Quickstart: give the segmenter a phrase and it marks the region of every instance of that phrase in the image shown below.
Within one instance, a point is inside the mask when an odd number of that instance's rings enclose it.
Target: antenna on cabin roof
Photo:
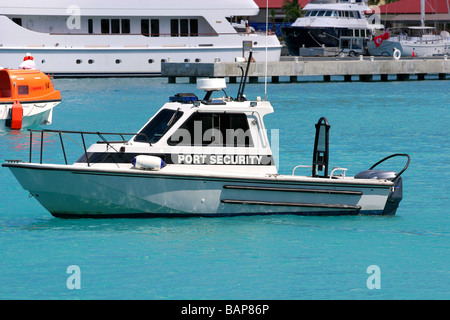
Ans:
[[[245,75],[242,66],[242,60],[237,58],[235,62],[238,62],[238,66],[241,70],[242,71],[242,75],[239,87],[237,96],[235,100],[238,101],[246,101],[246,99],[244,95],[245,86],[248,74],[250,64],[252,60],[252,50],[250,50],[249,56],[247,61],[247,65],[245,73]]]

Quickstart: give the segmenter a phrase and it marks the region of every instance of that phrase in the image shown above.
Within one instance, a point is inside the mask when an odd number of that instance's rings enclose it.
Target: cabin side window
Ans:
[[[27,85],[19,85],[18,88],[18,94],[21,95],[28,95],[29,93],[29,86]]]
[[[118,19],[111,19],[111,33],[114,34],[119,34],[120,32],[120,20]]]
[[[168,144],[174,146],[198,146],[229,147],[252,147],[254,146],[246,115],[238,113],[205,113],[197,112],[190,117],[168,140]]]
[[[88,33],[91,34],[93,33],[93,19],[88,19]]]
[[[110,32],[110,28],[109,19],[101,19],[101,33],[104,34],[109,34]]]
[[[22,26],[22,18],[12,18],[12,21],[17,24],[17,25]]]
[[[187,19],[181,19],[180,22],[180,36],[184,37],[188,36],[189,32],[189,20]]]
[[[190,19],[190,36],[198,36],[198,30],[199,32],[198,25],[198,19]]]
[[[130,32],[130,19],[122,19],[121,22],[121,33],[124,34],[129,34]]]
[[[149,19],[141,19],[141,34],[144,36],[149,37],[150,33],[149,27]]]
[[[171,35],[172,37],[176,37],[179,36],[179,30],[178,32],[179,26],[179,20],[177,19],[171,19],[170,21]]]
[[[174,125],[183,114],[183,111],[178,110],[163,109],[143,128],[135,138],[134,141],[139,142],[147,142],[154,143],[158,142],[163,135]]]
[[[159,37],[160,30],[160,26],[159,21],[158,19],[151,19],[151,36],[154,37]]]

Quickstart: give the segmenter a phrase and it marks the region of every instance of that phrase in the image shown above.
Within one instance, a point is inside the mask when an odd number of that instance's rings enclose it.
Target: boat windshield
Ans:
[[[163,109],[139,132],[140,134],[135,137],[134,141],[139,142],[147,142],[154,143],[158,142],[163,135],[174,125],[183,114],[183,112],[179,110]]]

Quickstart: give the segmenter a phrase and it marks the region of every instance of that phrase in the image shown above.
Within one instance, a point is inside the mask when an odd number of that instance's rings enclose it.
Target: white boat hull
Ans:
[[[102,169],[73,165],[54,165],[23,163],[6,163],[21,185],[53,215],[59,217],[141,217],[164,216],[222,216],[276,214],[320,215],[382,214],[393,185],[392,181],[345,178],[341,179],[330,179],[288,176],[244,176],[200,174],[174,174],[127,168]]]
[[[370,55],[377,56],[393,56],[394,52],[395,48],[396,49],[400,50],[402,57],[403,55],[403,48],[401,43],[400,45],[400,42],[388,40],[385,40],[377,47],[373,41],[367,43],[367,49]]]
[[[32,128],[41,125],[47,125],[52,123],[53,108],[61,101],[56,101],[54,102],[45,102],[21,103],[23,110],[22,124],[22,128]],[[10,128],[9,124],[11,120],[11,115],[12,103],[8,104],[2,103],[0,106],[0,131],[4,131]]]
[[[402,42],[402,49],[403,47],[402,56],[428,57],[447,54],[450,54],[450,43],[446,43],[442,41],[438,42],[439,43],[433,42],[428,43],[424,42]]]
[[[242,42],[234,46],[220,47],[199,47],[191,48],[187,47],[157,48],[144,48],[105,49],[99,48],[95,50],[83,49],[54,49],[18,48],[14,49],[0,48],[0,60],[3,66],[18,67],[18,57],[22,56],[25,51],[30,53],[35,59],[39,67],[43,72],[57,76],[79,77],[88,76],[106,76],[110,75],[119,76],[140,75],[144,76],[161,74],[161,66],[163,62],[212,63],[216,61],[227,62],[234,62],[235,57],[242,56]],[[281,52],[281,46],[268,48],[268,61],[279,61]],[[265,48],[254,48],[254,56],[256,61],[263,61],[265,57]],[[259,42],[263,43],[262,37]]]

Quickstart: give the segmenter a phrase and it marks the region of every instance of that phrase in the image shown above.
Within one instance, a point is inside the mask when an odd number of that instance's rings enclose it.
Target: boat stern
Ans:
[[[402,190],[403,186],[402,179],[397,172],[392,171],[374,170],[367,170],[359,173],[353,178],[358,179],[383,179],[393,181],[394,185],[392,186],[386,201],[386,203],[382,213],[382,215],[395,215],[397,209],[403,197],[403,193]]]

